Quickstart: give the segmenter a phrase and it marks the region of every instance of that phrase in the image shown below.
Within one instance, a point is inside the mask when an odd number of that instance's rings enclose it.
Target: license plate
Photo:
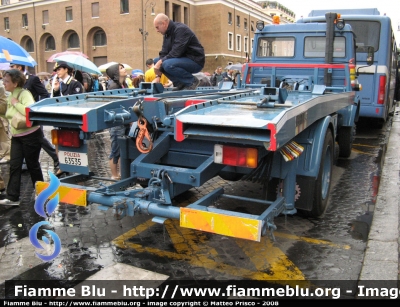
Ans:
[[[67,151],[59,151],[58,154],[60,163],[63,164],[78,166],[82,166],[87,167],[88,165],[88,157],[86,153],[73,152]]]

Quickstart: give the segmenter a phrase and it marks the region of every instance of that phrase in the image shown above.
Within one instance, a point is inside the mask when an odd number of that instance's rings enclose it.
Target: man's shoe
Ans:
[[[56,174],[60,173],[59,162],[57,161],[58,162],[54,162],[54,174]]]
[[[212,86],[210,82],[207,80],[209,79],[201,78],[199,83],[199,87],[210,87]]]
[[[14,201],[7,199],[2,199],[4,200],[0,200],[0,205],[15,206],[19,206],[20,202],[18,201]]]
[[[197,77],[194,76],[194,80],[192,84],[191,85],[184,88],[184,90],[194,90],[199,86],[200,82],[199,78],[198,80]]]
[[[173,91],[179,91],[184,89],[185,87],[185,85],[183,84],[179,84],[175,86],[172,90]]]
[[[5,158],[3,158],[0,160],[0,164],[6,164],[10,162],[10,160],[4,157]]]

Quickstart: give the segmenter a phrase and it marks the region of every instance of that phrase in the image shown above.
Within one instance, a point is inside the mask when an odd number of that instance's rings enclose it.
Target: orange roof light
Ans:
[[[280,24],[280,17],[276,15],[274,15],[273,18],[273,24]]]

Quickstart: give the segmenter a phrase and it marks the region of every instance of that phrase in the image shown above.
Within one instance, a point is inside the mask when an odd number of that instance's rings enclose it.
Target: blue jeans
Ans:
[[[186,86],[190,86],[194,81],[194,76],[191,74],[197,73],[201,71],[203,67],[199,65],[190,59],[185,57],[180,58],[174,58],[163,61],[161,68],[161,72],[166,75],[167,78],[172,81],[175,86],[182,84]],[[154,59],[154,63],[158,62],[159,58]]]

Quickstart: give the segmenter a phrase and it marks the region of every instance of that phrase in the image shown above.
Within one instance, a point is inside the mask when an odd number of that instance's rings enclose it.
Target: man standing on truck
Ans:
[[[154,25],[157,31],[163,35],[163,43],[161,51],[159,53],[159,58],[155,59],[156,64],[154,68],[157,78],[161,78],[162,73],[166,75],[168,79],[172,81],[177,90],[194,90],[199,86],[200,80],[191,74],[200,72],[203,68],[205,63],[205,55],[203,47],[194,33],[188,26],[182,23],[172,21],[165,14],[159,13],[154,20]]]

